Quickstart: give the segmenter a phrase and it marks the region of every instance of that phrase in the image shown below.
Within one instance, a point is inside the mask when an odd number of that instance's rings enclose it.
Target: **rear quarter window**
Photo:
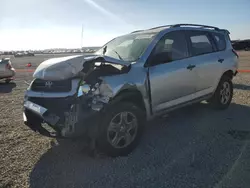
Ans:
[[[215,41],[218,51],[222,51],[225,50],[226,46],[226,42],[225,37],[223,34],[217,33],[212,33],[212,35]]]

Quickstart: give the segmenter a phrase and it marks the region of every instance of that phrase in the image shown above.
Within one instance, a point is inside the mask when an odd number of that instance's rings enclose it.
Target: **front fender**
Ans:
[[[150,104],[149,95],[147,75],[145,71],[139,71],[133,72],[133,67],[132,69],[129,73],[125,74],[112,76],[102,77],[102,81],[103,81],[101,85],[103,85],[110,91],[109,95],[111,101],[113,102],[121,99],[126,96],[124,95],[125,93],[128,98],[128,94],[135,93],[135,92],[139,93],[142,99],[143,103],[147,116],[147,117],[151,116]],[[144,69],[139,69],[142,70]]]
[[[151,107],[149,97],[143,97],[143,93],[140,93],[142,92],[138,90],[138,88],[132,86],[130,87],[125,86],[127,87],[120,88],[122,89],[114,96],[110,102],[111,105],[115,103],[122,102],[120,101],[125,101],[133,103],[136,105],[145,112],[147,119],[150,119],[152,115]]]

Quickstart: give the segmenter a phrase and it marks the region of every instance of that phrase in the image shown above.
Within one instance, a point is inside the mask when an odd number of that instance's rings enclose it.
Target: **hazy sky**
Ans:
[[[196,23],[216,26],[228,29],[231,33],[231,39],[241,39],[250,38],[250,0],[210,0],[208,1],[202,0],[107,0],[14,0],[0,0],[0,50],[34,49],[55,48],[77,48],[81,46],[81,32],[82,24],[84,29],[83,36],[83,46],[100,46],[114,37],[139,29],[144,29],[160,25],[164,25],[178,23]]]

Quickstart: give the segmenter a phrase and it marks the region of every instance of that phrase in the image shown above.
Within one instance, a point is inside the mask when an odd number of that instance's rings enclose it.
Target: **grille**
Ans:
[[[31,90],[35,91],[50,92],[69,92],[71,89],[71,80],[54,81],[50,81],[38,79],[35,79],[33,83],[32,82]]]

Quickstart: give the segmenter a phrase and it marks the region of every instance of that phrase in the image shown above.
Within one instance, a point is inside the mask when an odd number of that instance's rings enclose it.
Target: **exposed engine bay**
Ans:
[[[101,104],[99,103],[108,103],[110,98],[112,97],[112,89],[106,84],[105,84],[101,78],[106,76],[110,76],[127,73],[129,71],[130,67],[130,66],[115,65],[110,63],[104,62],[89,62],[88,64],[84,65],[84,67],[79,76],[82,80],[78,91],[78,98],[82,94],[87,98],[91,99],[92,101],[92,109],[95,110],[100,110]]]
[[[91,63],[90,65],[86,66],[83,67],[85,68],[81,71],[84,73],[84,81],[88,84],[92,85],[96,83],[97,79],[98,78],[104,76],[110,76],[114,75],[127,73],[129,71],[129,67],[120,65],[115,65],[108,63],[98,62],[94,62],[96,63]]]

